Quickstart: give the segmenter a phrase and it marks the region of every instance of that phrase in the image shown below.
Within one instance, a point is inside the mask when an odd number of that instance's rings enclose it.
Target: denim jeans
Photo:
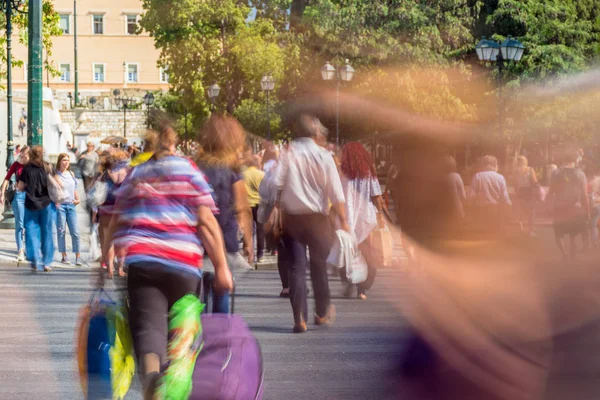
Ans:
[[[66,247],[65,238],[66,236],[66,227],[68,226],[72,242],[72,250],[75,254],[80,253],[80,237],[78,229],[76,206],[71,203],[67,204],[61,204],[57,210],[57,237],[58,249],[60,253],[66,253]]]
[[[26,194],[23,190],[23,192],[16,192],[14,198],[12,202],[12,207],[15,220],[15,235],[17,247],[17,250],[20,251],[24,250],[24,232],[25,226],[24,222],[25,216],[25,202]]]
[[[43,209],[39,210],[32,210],[25,208],[25,224],[27,259],[32,261],[33,267],[38,270],[42,270],[44,266],[48,266],[52,263],[54,251],[54,247],[52,233],[55,215],[55,208],[52,203]]]

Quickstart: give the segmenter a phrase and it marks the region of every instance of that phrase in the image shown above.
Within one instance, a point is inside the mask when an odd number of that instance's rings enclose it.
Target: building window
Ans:
[[[60,81],[63,82],[70,82],[70,64],[60,64]]]
[[[168,83],[169,81],[169,79],[168,68],[162,67],[160,69],[160,82],[163,83]]]
[[[138,65],[136,64],[127,64],[127,68],[126,72],[127,76],[127,82],[138,82]]]
[[[137,32],[138,24],[137,19],[137,15],[127,15],[126,18],[126,33],[129,35],[135,35]]]
[[[93,33],[96,34],[103,34],[103,15],[93,15]]]
[[[106,82],[105,81],[105,65],[103,64],[94,64],[93,67],[93,82],[98,83]]]
[[[63,34],[70,34],[70,15],[66,14],[60,14],[60,29],[62,30]]]

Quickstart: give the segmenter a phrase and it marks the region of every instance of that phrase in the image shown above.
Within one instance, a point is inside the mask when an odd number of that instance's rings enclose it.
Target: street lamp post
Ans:
[[[6,168],[8,170],[14,161],[13,125],[12,116],[12,108],[13,110],[12,95],[12,17],[13,11],[22,12],[18,9],[22,3],[20,0],[0,0],[0,6],[5,13],[6,23],[6,40],[7,46],[6,50],[7,62],[7,140]],[[14,215],[10,206],[4,208],[2,228],[14,228]]]
[[[151,107],[154,102],[154,95],[150,92],[149,91],[143,96],[143,101],[147,108],[147,128],[150,129],[150,111]]]
[[[124,138],[128,137],[127,136],[127,109],[134,103],[134,99],[125,95],[125,93],[120,97],[120,90],[116,88],[113,92],[113,96],[115,97],[115,103],[120,110],[122,108],[124,112]]]
[[[6,50],[7,62],[7,153],[6,166],[8,170],[14,161],[13,124],[12,119],[12,110],[13,106],[12,99],[13,98],[12,91],[12,19],[13,11],[22,12],[18,9],[22,3],[21,0],[0,0],[0,5],[5,14],[6,22],[6,40],[7,46]]]
[[[218,84],[214,83],[216,84],[211,85],[208,90],[208,96],[211,102],[211,112],[215,112],[215,100],[218,96],[220,92],[220,88]]]
[[[505,63],[512,61],[516,62],[520,61],[523,55],[525,47],[517,40],[509,37],[501,43],[496,41],[487,39],[484,36],[476,46],[476,52],[480,61],[489,62],[496,62],[498,70],[497,83],[498,81],[498,92],[499,100],[498,105],[499,127],[499,133],[503,134],[503,105],[502,86],[503,72]]]
[[[336,145],[340,146],[339,145],[339,94],[342,81],[348,82],[352,80],[355,71],[353,67],[349,64],[349,60],[346,59],[346,63],[337,71],[335,67],[329,62],[326,63],[321,70],[322,79],[326,81],[336,80]]]
[[[275,81],[270,72],[262,77],[261,82],[261,86],[262,90],[266,93],[267,125],[267,140],[271,140],[270,112],[270,106],[269,102],[270,98],[270,93],[273,89],[274,91]]]

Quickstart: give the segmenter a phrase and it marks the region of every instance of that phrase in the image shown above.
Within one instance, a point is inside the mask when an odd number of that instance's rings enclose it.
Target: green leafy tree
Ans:
[[[55,11],[53,2],[50,0],[44,0],[42,4],[42,39],[47,61],[44,65],[46,69],[56,76],[60,74],[51,62],[52,50],[52,37],[62,35],[62,31],[60,28],[60,15]],[[14,12],[12,20],[13,28],[13,32],[18,35],[18,42],[27,46],[28,39],[27,35],[28,17],[26,13],[28,9],[27,3],[19,9],[25,13]],[[4,13],[0,13],[0,30],[4,33],[0,38],[0,64],[4,66],[0,71],[0,75],[3,80],[6,75],[7,56],[6,53],[6,18]],[[13,54],[12,62],[14,67],[22,67],[24,64],[24,60],[15,59]]]

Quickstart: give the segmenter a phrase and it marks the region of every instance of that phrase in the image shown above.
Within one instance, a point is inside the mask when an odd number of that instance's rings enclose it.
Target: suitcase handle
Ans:
[[[196,294],[201,301],[203,301],[205,294],[206,286],[213,284],[215,278],[214,273],[210,272],[203,272]],[[233,289],[229,292],[230,298],[230,313],[234,315],[235,303],[235,295],[236,289],[235,278],[233,278]]]

